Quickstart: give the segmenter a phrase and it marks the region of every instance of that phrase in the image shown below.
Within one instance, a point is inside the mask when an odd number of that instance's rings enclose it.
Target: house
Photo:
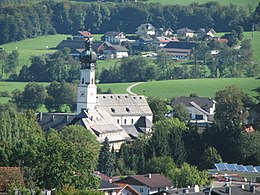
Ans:
[[[161,28],[157,28],[155,34],[157,36],[172,36],[174,31],[170,28],[166,28],[162,27]]]
[[[123,42],[129,40],[126,37],[125,33],[121,32],[116,32],[113,31],[105,33],[104,37],[104,41],[107,42],[108,42],[112,44],[121,44]]]
[[[176,30],[177,32],[177,37],[187,37],[192,38],[194,35],[196,31],[188,28],[186,27],[184,28],[183,28]]]
[[[106,60],[107,59],[116,59],[121,58],[128,57],[128,50],[125,46],[119,45],[110,45],[110,46],[104,49],[103,54]]]
[[[132,186],[136,191],[140,192],[140,194],[144,195],[148,195],[156,193],[160,191],[167,190],[172,186],[172,184],[170,180],[164,176],[160,174],[146,174],[144,175],[134,175],[126,177],[122,179],[118,180],[113,183],[117,184],[116,183],[128,184]]]
[[[101,183],[98,189],[98,191],[102,191],[105,195],[118,195],[118,193],[116,193],[122,189],[122,187],[114,184],[110,182],[105,180],[101,180]]]
[[[199,28],[197,31],[197,36],[200,37],[208,36],[212,38],[215,36],[216,32],[213,28]]]
[[[196,45],[196,43],[194,42],[171,41],[164,47],[160,48],[160,51],[163,52],[167,53],[168,55],[178,59],[187,59],[191,56],[192,52],[192,50]]]
[[[135,33],[136,35],[145,37],[150,36],[154,36],[155,34],[156,29],[153,25],[149,23],[144,23],[146,24],[141,24],[138,28],[137,26],[137,31]]]
[[[93,51],[99,56],[103,54],[105,49],[111,46],[112,44],[108,42],[94,42],[92,45]]]
[[[177,97],[173,99],[172,104],[172,106],[179,104],[183,104],[187,109],[190,115],[190,122],[195,123],[203,124],[205,123],[209,123],[213,121],[213,118],[215,110],[215,105],[217,103],[213,100],[209,98],[201,97],[188,97],[180,96],[182,97]]]
[[[155,37],[153,40],[153,45],[155,45],[157,47],[163,47],[167,45],[167,43],[168,43],[172,40],[168,37],[162,36],[157,36],[159,37]]]
[[[79,50],[79,49],[83,50],[85,46],[84,41],[79,39],[80,40],[62,40],[56,47],[56,49],[60,50],[65,48],[69,48],[71,51],[71,55],[75,57],[78,57],[80,53]]]
[[[0,167],[0,194],[3,193],[7,192],[10,188],[11,187],[15,186],[18,187],[24,186],[24,182],[22,174],[20,167]]]
[[[87,38],[91,38],[92,36],[92,34],[90,32],[86,31],[78,31],[78,34],[74,35],[73,36],[73,40],[85,40]]]

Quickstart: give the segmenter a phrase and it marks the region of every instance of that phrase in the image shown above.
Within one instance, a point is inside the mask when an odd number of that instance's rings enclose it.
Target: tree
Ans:
[[[41,85],[34,82],[30,83],[28,83],[25,87],[23,92],[19,91],[16,90],[13,94],[12,102],[16,103],[17,107],[21,109],[30,109],[37,110],[40,106],[44,104],[45,100],[45,99],[47,95],[45,87]]]
[[[174,160],[177,166],[178,165],[179,165],[186,161],[186,150],[183,142],[182,135],[187,129],[186,128],[185,123],[181,122],[176,118],[169,118],[167,119],[161,120],[155,123],[153,129],[153,134],[148,144],[148,155],[146,155],[152,157],[167,156],[171,156]]]
[[[4,70],[6,74],[14,74],[16,73],[16,69],[19,65],[19,60],[18,62],[19,54],[17,50],[13,50],[10,54],[8,54],[6,61],[5,67]]]
[[[57,111],[58,112],[69,112],[75,110],[76,104],[76,98],[77,94],[76,85],[63,82],[59,83],[55,81],[50,84],[50,85],[46,87],[48,96],[46,99],[45,104],[47,109],[51,112]],[[62,99],[59,97],[63,97]]]
[[[180,103],[179,104],[173,105],[173,116],[174,118],[178,118],[181,122],[188,122],[190,119],[190,117],[189,113],[184,104]]]
[[[110,147],[108,138],[106,137],[103,143],[99,154],[98,169],[101,173],[105,174],[111,177],[113,175],[114,165],[113,159],[113,155],[110,150]]]
[[[156,122],[160,120],[165,118],[165,114],[167,113],[167,106],[165,102],[165,101],[160,98],[156,97],[148,97],[147,102],[148,100],[149,107],[151,108],[153,115],[153,121]]]
[[[205,149],[201,157],[200,163],[201,161],[200,168],[201,169],[210,169],[214,167],[214,163],[217,163],[222,162],[222,159],[220,155],[217,150],[213,147],[209,147]]]

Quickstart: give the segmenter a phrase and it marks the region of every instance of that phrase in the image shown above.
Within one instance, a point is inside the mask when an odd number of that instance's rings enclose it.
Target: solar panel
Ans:
[[[235,165],[237,170],[240,172],[246,172],[246,170],[244,166],[242,165]]]
[[[237,164],[226,164],[227,170],[230,171],[237,171],[236,167],[234,166]]]
[[[218,171],[223,170],[227,170],[226,163],[218,163],[214,164]]]
[[[257,167],[254,167],[256,171],[260,173],[260,166],[255,166]]]
[[[248,166],[244,166],[247,172],[256,172],[256,171],[252,165],[246,165]]]

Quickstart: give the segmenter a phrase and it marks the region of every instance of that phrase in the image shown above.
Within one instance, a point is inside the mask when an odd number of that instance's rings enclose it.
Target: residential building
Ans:
[[[121,58],[128,57],[128,50],[125,46],[119,45],[110,45],[110,46],[104,49],[103,54],[105,59],[116,59]]]
[[[121,44],[123,42],[129,40],[126,37],[125,33],[121,32],[116,32],[113,31],[105,33],[104,41],[107,42],[111,43],[112,44]]]
[[[144,175],[135,175],[129,176],[119,180],[118,180],[113,183],[118,183],[127,184],[131,185],[136,191],[140,192],[141,195],[148,195],[156,193],[160,191],[167,190],[172,186],[172,184],[170,180],[164,176],[160,174],[146,174]]]
[[[190,115],[190,122],[194,123],[203,124],[209,123],[213,121],[213,118],[215,110],[215,106],[216,102],[213,100],[209,98],[201,97],[186,97],[180,96],[182,97],[177,97],[173,99],[172,104],[172,106],[179,104],[183,104],[185,106],[188,111]]]
[[[192,49],[196,46],[196,43],[194,42],[171,41],[164,47],[160,48],[160,51],[163,52],[164,52],[170,56],[171,56],[177,59],[189,59],[192,53]]]
[[[88,38],[92,38],[92,36],[90,32],[86,31],[78,31],[78,34],[74,35],[73,36],[73,40],[84,40]]]
[[[176,30],[177,32],[177,37],[187,37],[192,38],[194,35],[196,31],[188,28],[186,27],[184,28],[183,28]]]
[[[105,195],[118,195],[118,193],[116,193],[122,189],[122,187],[114,184],[110,182],[105,180],[101,180],[101,183],[98,189],[98,191],[102,191]]]
[[[136,35],[145,37],[150,36],[154,36],[155,34],[156,29],[153,25],[149,23],[144,23],[146,24],[141,24],[138,28],[137,26],[137,31],[135,33]]]
[[[155,34],[157,36],[172,36],[174,31],[170,28],[166,28],[162,27],[161,28],[157,28]]]
[[[213,28],[199,28],[197,31],[197,36],[200,37],[208,36],[213,38],[215,36],[216,32]]]

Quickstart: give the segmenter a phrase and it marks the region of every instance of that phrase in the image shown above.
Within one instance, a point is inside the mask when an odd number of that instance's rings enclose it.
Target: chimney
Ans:
[[[52,121],[56,120],[55,119],[55,115],[53,113],[52,117]]]
[[[152,174],[150,172],[148,175],[149,180],[150,179],[152,178]]]
[[[200,192],[199,186],[197,185],[194,186],[194,191],[195,193]]]

